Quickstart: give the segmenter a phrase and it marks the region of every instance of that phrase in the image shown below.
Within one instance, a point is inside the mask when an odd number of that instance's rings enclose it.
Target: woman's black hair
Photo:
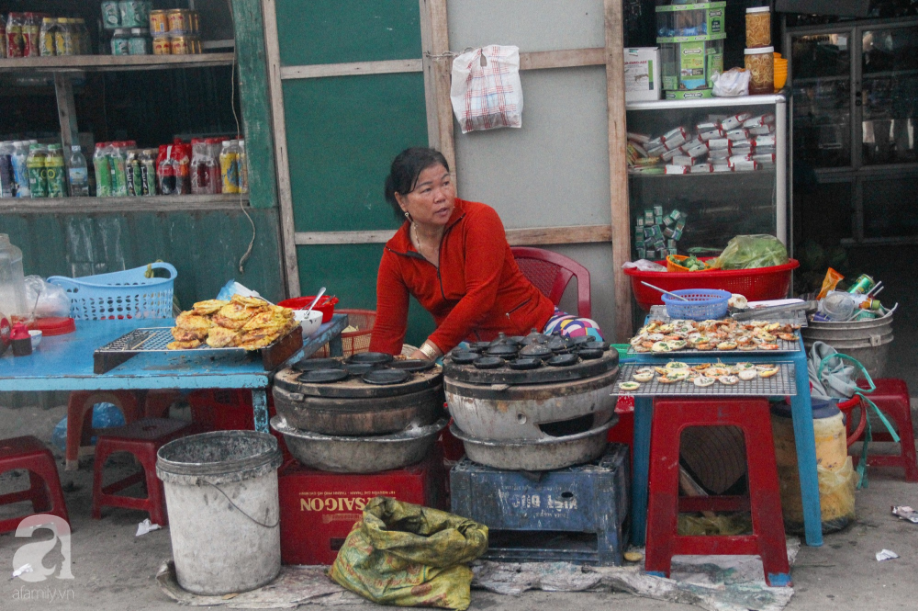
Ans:
[[[419,147],[407,148],[397,155],[391,164],[390,173],[385,182],[385,198],[392,206],[397,218],[403,219],[404,214],[395,196],[396,193],[405,195],[413,191],[416,186],[418,178],[421,172],[430,167],[441,164],[449,172],[449,165],[442,153],[433,148]]]

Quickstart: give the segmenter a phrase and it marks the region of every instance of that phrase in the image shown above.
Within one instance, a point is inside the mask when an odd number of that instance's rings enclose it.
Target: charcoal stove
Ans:
[[[493,467],[510,469],[542,464],[544,469],[555,469],[591,460],[603,452],[607,430],[614,424],[615,398],[611,396],[612,386],[618,374],[618,353],[607,344],[583,338],[572,340],[533,333],[523,338],[500,338],[488,344],[473,344],[470,349],[456,349],[444,358],[444,390],[457,437],[463,440],[470,458]]]

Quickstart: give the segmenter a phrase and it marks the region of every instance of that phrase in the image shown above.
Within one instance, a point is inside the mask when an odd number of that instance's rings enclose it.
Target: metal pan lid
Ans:
[[[339,369],[320,369],[308,371],[301,374],[298,379],[300,382],[309,383],[331,383],[343,380],[349,375],[347,370],[341,368]]]
[[[338,359],[330,358],[322,358],[310,359],[303,359],[291,366],[295,370],[303,372],[311,371],[321,369],[338,369],[342,368],[342,364]]]
[[[397,370],[399,369],[382,368],[384,369],[376,369],[367,373],[362,377],[363,381],[370,384],[383,385],[393,385],[403,383],[409,379],[410,375],[407,371]]]
[[[381,364],[386,364],[391,362],[394,358],[391,354],[372,352],[364,352],[362,353],[356,353],[347,358],[347,363],[358,363]]]
[[[424,359],[408,359],[406,360],[396,360],[390,363],[389,366],[394,369],[413,373],[427,371],[431,369],[435,366],[435,362]]]

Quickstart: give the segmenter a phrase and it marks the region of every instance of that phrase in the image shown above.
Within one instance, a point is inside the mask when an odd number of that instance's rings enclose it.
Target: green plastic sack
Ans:
[[[711,267],[715,269],[733,270],[768,267],[786,264],[789,260],[786,248],[775,236],[767,235],[742,235],[733,237]]]
[[[336,583],[376,603],[403,606],[422,606],[464,610],[469,606],[472,571],[465,565],[485,553],[488,543],[488,528],[471,520],[442,511],[402,502],[386,497],[376,497],[367,504],[362,517],[348,536],[328,574]]]

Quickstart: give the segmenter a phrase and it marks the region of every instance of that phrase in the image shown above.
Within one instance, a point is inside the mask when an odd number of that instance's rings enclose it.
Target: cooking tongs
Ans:
[[[733,312],[730,315],[733,319],[739,321],[759,319],[769,317],[776,314],[781,314],[790,313],[803,310],[808,313],[817,311],[817,302],[813,300],[797,303],[759,308],[746,309]]]

